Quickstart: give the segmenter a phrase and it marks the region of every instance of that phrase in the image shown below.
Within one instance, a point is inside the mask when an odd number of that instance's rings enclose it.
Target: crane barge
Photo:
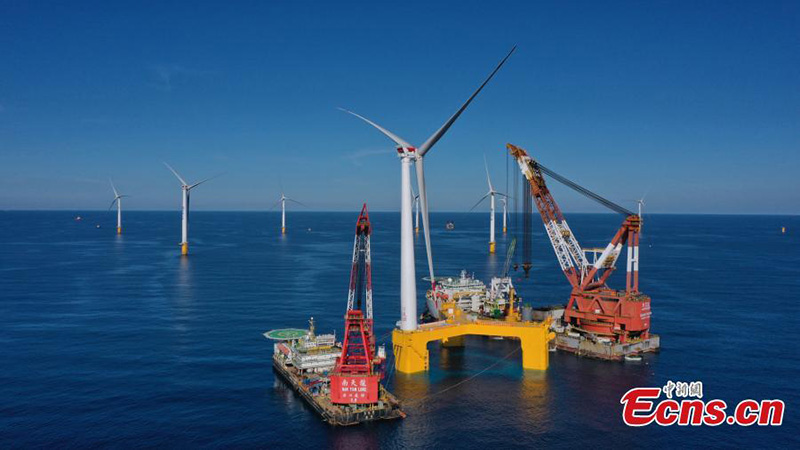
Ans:
[[[405,413],[401,410],[399,401],[380,384],[385,366],[386,354],[384,346],[376,347],[373,325],[370,241],[371,229],[366,203],[357,219],[347,306],[345,317],[345,331],[342,343],[335,343],[335,334],[325,335],[316,335],[312,318],[309,331],[292,329],[274,330],[264,334],[269,339],[279,341],[274,344],[273,367],[324,420],[333,425],[353,425],[376,420],[405,418]]]
[[[617,360],[642,353],[657,351],[660,345],[659,336],[650,333],[651,297],[639,291],[639,236],[642,224],[641,216],[569,180],[542,165],[521,148],[507,143],[507,148],[518,164],[530,187],[530,194],[542,218],[546,232],[562,270],[572,289],[560,323],[554,322],[556,334],[555,343],[556,348],[582,355],[604,359]],[[546,184],[544,174],[625,217],[623,222],[610,242],[602,249],[582,249]],[[619,290],[609,287],[607,281],[616,268],[616,262],[627,244],[627,269],[625,290]],[[587,251],[595,254],[591,263],[586,256]],[[550,310],[551,318],[559,314],[559,310]]]

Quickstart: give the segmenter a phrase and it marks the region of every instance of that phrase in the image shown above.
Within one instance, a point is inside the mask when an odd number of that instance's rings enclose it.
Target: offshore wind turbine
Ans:
[[[498,71],[515,50],[516,45],[495,68],[479,87],[451,117],[418,148],[416,148],[398,136],[368,119],[348,110],[341,110],[362,120],[376,129],[393,141],[396,145],[396,150],[401,162],[401,285],[400,289],[401,305],[400,329],[404,331],[411,331],[418,328],[416,281],[413,238],[412,207],[413,195],[411,184],[411,166],[414,165],[422,215],[428,265],[431,284],[435,290],[435,282],[430,237],[429,215],[423,165],[424,157],[444,135],[472,101]]]
[[[281,192],[281,196],[277,203],[281,203],[281,234],[286,234],[286,202],[288,201],[293,202],[305,207],[306,205],[300,202],[285,196],[283,192]]]
[[[122,219],[121,198],[128,197],[127,195],[121,195],[114,186],[113,181],[109,180],[113,191],[115,196],[114,199],[109,207],[109,211],[113,207],[116,202],[117,208],[117,234],[122,234]]]
[[[507,195],[495,190],[492,184],[488,168],[488,164],[484,154],[484,160],[488,186],[489,188],[488,192],[482,197],[478,201],[469,211],[473,210],[487,198],[490,198],[490,230],[489,249],[489,253],[495,253],[496,246],[495,233],[495,218],[496,214],[495,209],[495,196],[507,197]],[[504,232],[505,230],[505,213],[504,215]]]
[[[208,178],[193,184],[187,182],[168,164],[164,161],[164,165],[177,177],[181,184],[182,194],[182,225],[181,229],[182,233],[182,238],[180,243],[181,249],[181,255],[188,255],[188,232],[189,210],[189,205],[190,191],[201,184],[213,178]]]

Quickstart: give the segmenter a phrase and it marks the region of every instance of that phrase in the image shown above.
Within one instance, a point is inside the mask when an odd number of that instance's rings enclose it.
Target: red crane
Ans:
[[[651,310],[650,297],[640,292],[638,285],[639,235],[642,221],[640,216],[586,189],[548,169],[528,155],[526,151],[511,144],[507,144],[510,154],[515,158],[530,186],[530,193],[542,218],[546,231],[563,271],[572,287],[572,291],[564,315],[564,321],[582,330],[610,338],[623,343],[636,339],[647,339],[649,334]],[[544,174],[548,175],[554,179],[626,217],[611,241],[599,255],[589,262],[546,184]],[[615,269],[615,265],[624,245],[628,247],[626,290],[622,291],[611,288],[605,283]]]
[[[375,370],[375,366],[381,363],[375,352],[375,340],[373,327],[370,240],[371,228],[366,204],[364,204],[356,225],[354,246],[345,324],[345,330],[341,354],[330,377],[331,383],[331,399],[334,404],[363,404],[376,403],[378,399],[380,374]]]

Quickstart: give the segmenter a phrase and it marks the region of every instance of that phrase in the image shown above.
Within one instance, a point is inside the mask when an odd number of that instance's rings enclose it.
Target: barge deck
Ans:
[[[349,426],[371,421],[401,419],[407,415],[400,409],[400,402],[380,385],[379,402],[374,405],[353,405],[339,406],[332,403],[329,396],[324,394],[315,394],[311,392],[310,388],[303,383],[303,377],[294,367],[285,365],[278,356],[273,356],[273,368],[312,408],[318,414],[328,423],[335,426]]]

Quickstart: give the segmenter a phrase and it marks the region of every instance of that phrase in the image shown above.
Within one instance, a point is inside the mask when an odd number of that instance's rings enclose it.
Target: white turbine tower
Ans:
[[[401,285],[400,289],[401,305],[401,315],[400,328],[404,331],[411,331],[417,329],[417,301],[413,238],[412,205],[414,195],[411,186],[411,165],[415,165],[423,226],[430,279],[434,288],[435,284],[430,238],[429,215],[423,163],[425,154],[439,141],[472,101],[502,66],[514,51],[515,46],[496,67],[488,77],[457,111],[417,149],[398,136],[366,118],[348,110],[342,110],[357,117],[375,128],[396,143],[398,155],[401,161]]]
[[[495,209],[495,196],[507,197],[507,195],[495,190],[491,181],[485,156],[484,157],[485,167],[489,191],[469,210],[472,211],[488,197],[490,200],[490,230],[489,253],[495,253],[496,244],[495,235],[495,218],[496,214]],[[504,214],[504,232],[505,230],[505,212]]]
[[[164,162],[165,166],[177,177],[181,184],[182,194],[182,239],[180,243],[181,247],[181,255],[188,255],[188,232],[189,210],[189,199],[191,190],[201,184],[213,178],[209,178],[193,184],[190,184],[183,179],[170,165]]]
[[[288,201],[296,203],[302,206],[307,206],[300,202],[285,196],[283,192],[281,192],[281,196],[275,206],[280,202],[281,208],[281,234],[286,234],[286,202]]]
[[[121,198],[128,197],[127,195],[121,195],[114,186],[113,181],[109,180],[111,184],[112,189],[114,193],[115,197],[110,206],[109,210],[114,206],[115,202],[117,206],[117,234],[122,234],[122,219]]]

